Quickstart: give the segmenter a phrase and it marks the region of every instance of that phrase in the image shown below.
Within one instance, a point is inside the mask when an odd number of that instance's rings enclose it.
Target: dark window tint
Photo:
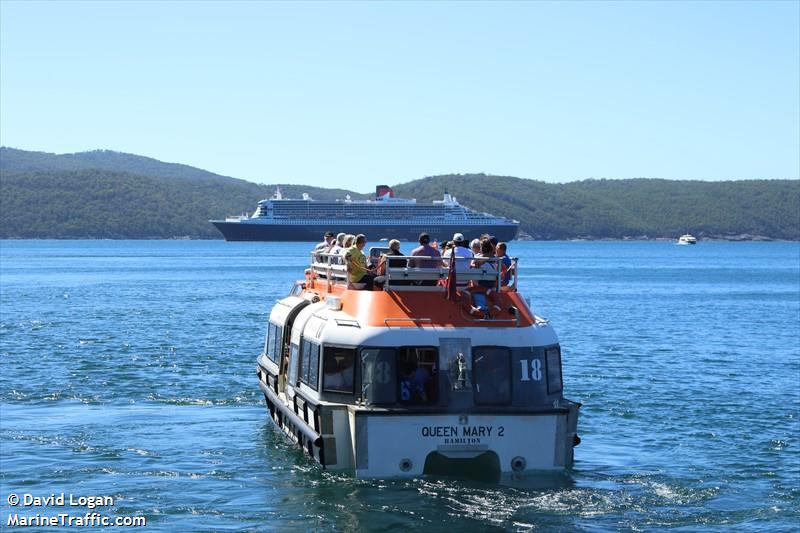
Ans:
[[[318,389],[319,363],[320,345],[309,343],[310,347],[309,368],[307,384],[311,387],[316,390]]]
[[[301,363],[299,376],[299,380],[304,383],[308,384],[308,377],[310,366],[310,362],[311,348],[310,343],[306,340],[301,341]]]
[[[397,365],[398,377],[398,399],[401,404],[424,405],[435,404],[438,400],[438,351],[434,348],[412,347],[399,348]]]
[[[547,384],[548,394],[554,394],[562,391],[562,383],[561,360],[560,348],[557,346],[545,350],[547,373]]]
[[[394,348],[363,348],[361,352],[362,384],[362,395],[367,404],[392,404],[396,402],[397,387],[396,372],[396,354]]]
[[[267,350],[269,359],[276,363],[280,363],[280,359],[282,330],[279,326],[270,323],[269,330],[269,334]]]
[[[504,405],[510,403],[511,393],[511,365],[510,350],[506,348],[492,347],[474,347],[473,352],[473,382],[474,400],[477,405]]]
[[[329,347],[325,347],[323,351],[324,355],[323,368],[323,390],[331,392],[353,393],[354,383],[354,366],[355,350],[350,348]]]

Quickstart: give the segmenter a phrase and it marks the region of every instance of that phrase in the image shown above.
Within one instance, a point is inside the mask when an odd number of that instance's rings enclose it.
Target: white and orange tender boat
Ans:
[[[561,353],[557,336],[546,320],[532,314],[515,283],[498,291],[503,310],[480,320],[464,312],[452,283],[490,281],[500,288],[500,277],[495,268],[457,273],[449,268],[388,268],[383,290],[356,290],[347,281],[347,267],[335,263],[339,258],[313,253],[310,267],[288,296],[277,302],[270,315],[264,351],[258,358],[257,373],[272,421],[325,469],[354,473],[359,478],[452,475],[497,482],[543,471],[558,471],[572,466],[574,446],[581,442],[576,433],[579,404],[562,397]]]

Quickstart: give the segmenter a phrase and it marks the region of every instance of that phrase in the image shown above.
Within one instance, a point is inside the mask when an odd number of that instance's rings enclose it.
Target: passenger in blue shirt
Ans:
[[[502,286],[506,286],[510,285],[511,279],[511,275],[514,274],[513,270],[512,261],[506,253],[507,251],[507,245],[504,241],[497,244],[496,251],[496,255],[501,261],[501,282]]]

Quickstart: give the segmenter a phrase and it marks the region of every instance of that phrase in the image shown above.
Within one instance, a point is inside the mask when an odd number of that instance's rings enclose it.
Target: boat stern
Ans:
[[[576,433],[579,404],[564,399],[558,407],[510,414],[399,414],[369,410],[351,409],[353,436],[355,476],[360,478],[417,477],[422,475],[451,476],[494,482],[507,478],[524,478],[526,474],[550,471],[562,471],[573,464],[573,447],[580,441]]]

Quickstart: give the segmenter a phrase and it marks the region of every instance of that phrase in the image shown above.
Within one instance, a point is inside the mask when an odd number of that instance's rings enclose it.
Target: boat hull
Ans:
[[[327,469],[346,472],[365,479],[401,477],[417,477],[425,475],[460,477],[494,483],[510,480],[519,480],[545,472],[561,472],[573,465],[573,447],[579,442],[577,435],[577,420],[580,404],[563,399],[558,406],[501,413],[465,413],[455,414],[376,410],[353,406],[310,408],[300,401],[301,409],[261,380],[260,387],[265,396],[271,421],[292,441]]]
[[[397,239],[416,242],[421,232],[428,233],[432,239],[443,241],[451,239],[455,233],[462,233],[468,241],[487,233],[494,236],[500,241],[509,241],[515,238],[518,228],[517,224],[498,224],[474,226],[445,224],[437,225],[410,224],[406,225],[377,222],[369,223],[360,223],[331,221],[330,223],[309,225],[272,224],[246,220],[241,222],[237,221],[210,221],[219,230],[227,241],[320,241],[325,232],[329,231],[356,234],[364,233],[370,241],[376,242],[382,239]]]

